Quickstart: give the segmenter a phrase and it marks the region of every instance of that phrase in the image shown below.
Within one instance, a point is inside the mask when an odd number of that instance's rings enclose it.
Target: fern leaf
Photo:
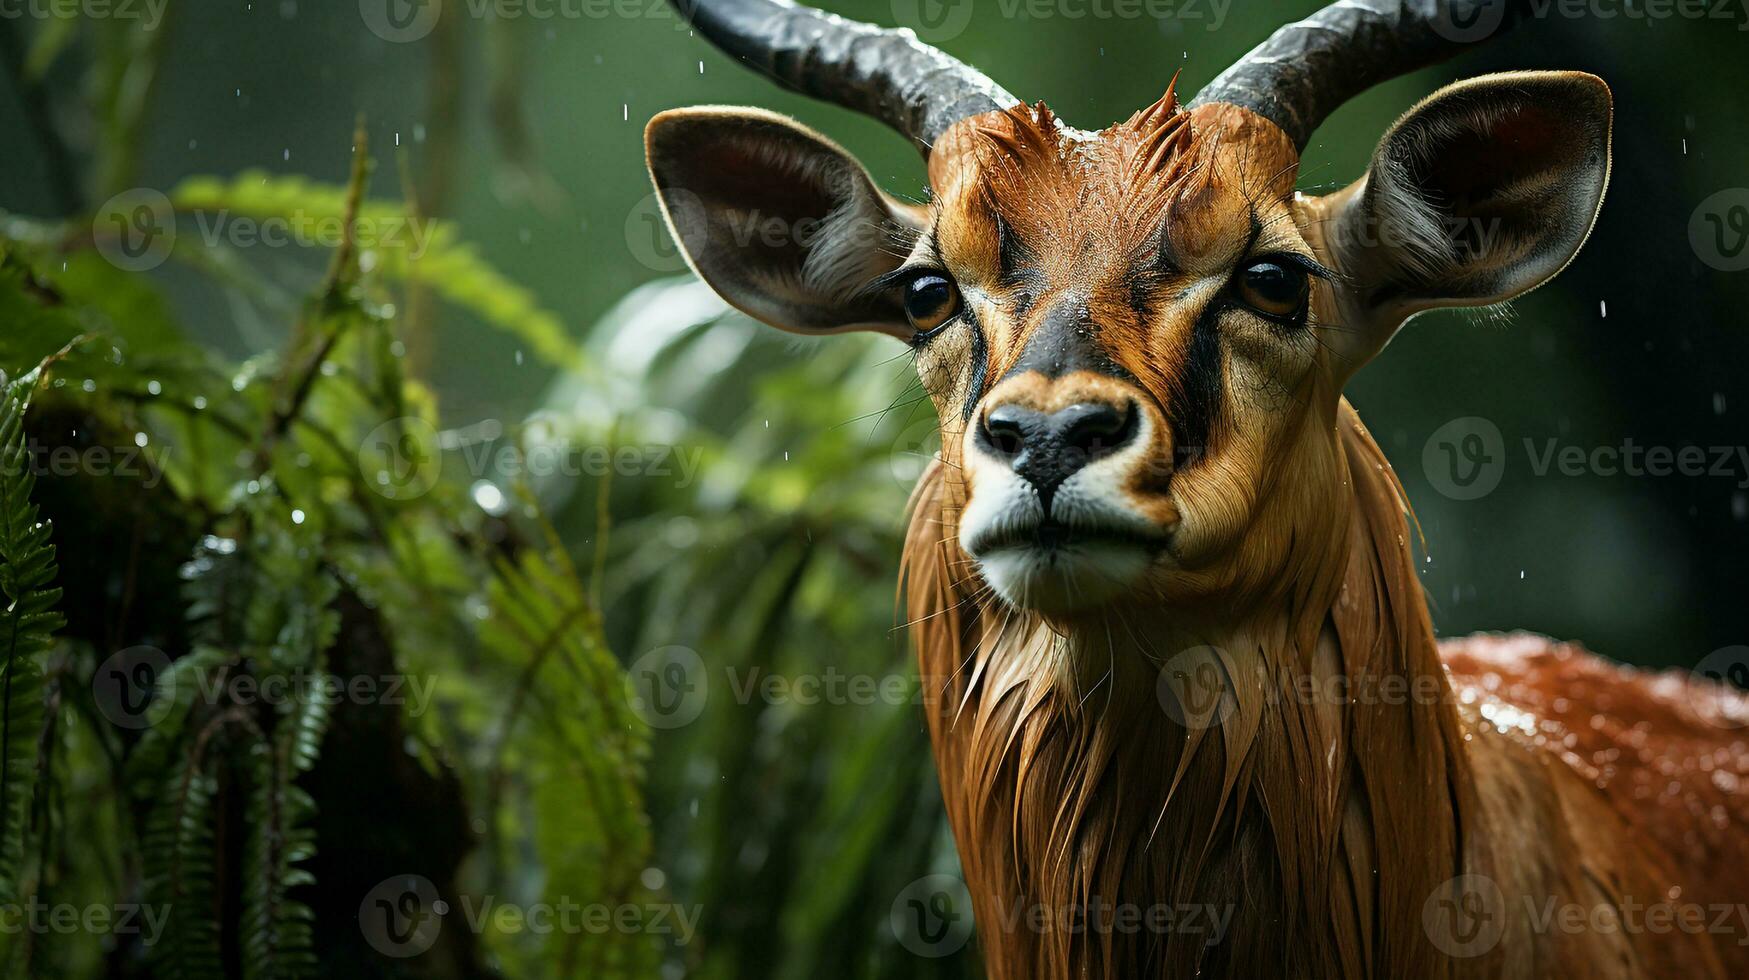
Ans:
[[[254,789],[250,809],[250,836],[245,857],[245,890],[242,920],[243,974],[250,980],[279,980],[313,975],[317,969],[308,908],[290,897],[291,890],[314,880],[300,865],[315,853],[315,839],[309,826],[315,803],[293,780],[314,765],[327,716],[327,704],[320,698],[308,698],[295,705],[291,716],[283,719],[271,745],[259,747],[253,770]]]
[[[641,792],[648,733],[624,698],[622,675],[601,634],[600,618],[576,574],[556,544],[545,553],[531,548],[514,563],[502,562],[488,588],[492,614],[481,629],[487,655],[503,666],[518,665],[522,679],[499,735],[499,754],[508,771],[518,772],[520,799],[505,804],[532,823],[532,843],[547,865],[543,894],[612,907],[638,903],[645,895],[639,876],[648,863],[651,842]],[[557,933],[544,938],[487,931],[486,940],[521,975],[545,970],[558,975],[645,976],[655,972],[657,949],[650,937],[632,932],[588,939]],[[516,827],[523,819],[500,812],[492,816],[503,827]]]
[[[24,401],[9,390],[0,400],[0,658],[0,824],[0,899],[11,902],[19,897],[31,800],[35,788],[37,749],[42,709],[42,673],[36,657],[50,646],[52,633],[64,622],[55,608],[61,592],[51,585],[56,573],[50,525],[38,521],[31,495],[35,483],[26,449],[23,429]]]

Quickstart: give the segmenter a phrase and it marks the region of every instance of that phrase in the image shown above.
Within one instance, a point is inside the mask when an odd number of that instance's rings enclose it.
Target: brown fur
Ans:
[[[698,271],[740,309],[801,334],[866,328],[915,339],[918,372],[941,418],[943,451],[914,496],[903,573],[943,792],[993,978],[1257,977],[1346,978],[1716,977],[1749,975],[1749,909],[1727,934],[1692,929],[1692,912],[1749,899],[1749,744],[1726,723],[1749,724],[1749,702],[1718,687],[1642,676],[1537,638],[1480,638],[1439,648],[1420,587],[1407,505],[1387,461],[1341,394],[1348,379],[1418,310],[1506,301],[1555,275],[1584,243],[1608,182],[1611,96],[1600,78],[1535,71],[1469,80],[1432,95],[1387,132],[1366,178],[1326,198],[1296,196],[1299,155],[1284,131],[1249,110],[1213,102],[1185,111],[1173,94],[1099,134],[1067,129],[1042,102],[960,120],[929,149],[930,205],[899,206],[833,143],[771,113],[723,108],[669,111],[652,120],[647,141],[665,212]],[[735,239],[730,220],[771,208],[827,229],[814,244]],[[908,277],[943,278],[960,301],[940,318],[905,312]],[[1251,273],[1297,287],[1304,274],[1310,300],[1290,315],[1246,292]],[[1447,241],[1450,221],[1500,230],[1488,243]],[[1071,443],[1072,423],[1117,420],[1088,440]],[[1193,922],[1164,920],[1190,905],[1206,910]]]
[[[1551,902],[1590,909],[1665,902],[1705,905],[1743,901],[1749,747],[1708,720],[1743,710],[1741,698],[1706,689],[1698,706],[1680,680],[1636,676],[1571,648],[1528,637],[1468,640],[1446,646],[1456,688],[1444,676],[1414,569],[1397,485],[1376,446],[1346,408],[1341,440],[1355,486],[1346,503],[1349,548],[1321,597],[1291,614],[1242,623],[1179,625],[1115,610],[1101,630],[1062,636],[1032,615],[1014,613],[981,596],[952,537],[952,515],[941,508],[945,468],[934,467],[917,489],[904,573],[923,677],[934,695],[929,724],[991,977],[1300,976],[1306,977],[1741,976],[1749,960],[1733,936],[1532,932],[1531,911]],[[1157,701],[1153,673],[1176,652],[1173,637],[1237,654],[1252,646],[1265,672],[1229,665],[1241,705],[1224,726],[1199,733],[1174,725]],[[1095,899],[1146,906],[1164,902],[1237,906],[1231,932],[1211,947],[1202,935],[1099,935],[1013,925],[1016,910],[1088,907]],[[1448,958],[1430,940],[1422,915],[1437,886],[1459,874],[1485,874],[1501,885],[1509,933],[1476,958]],[[1438,692],[1424,703],[1344,705],[1293,695],[1295,681],[1324,683],[1339,670],[1357,691],[1384,691],[1392,678]],[[1478,713],[1480,703],[1511,703],[1541,720],[1537,736],[1497,728]],[[1091,657],[1111,672],[1094,687],[1057,683],[1068,660]],[[1607,770],[1604,794],[1586,782]]]
[[[1571,652],[1546,655],[1587,667],[1543,671],[1530,662],[1482,665],[1487,641],[1449,648],[1459,687],[1448,681],[1417,578],[1404,499],[1388,464],[1337,388],[1350,371],[1330,353],[1236,324],[1230,341],[1261,384],[1229,395],[1207,457],[1173,489],[1197,533],[1150,582],[1151,596],[1052,621],[994,600],[957,542],[958,517],[971,493],[960,408],[967,380],[936,392],[944,424],[944,456],[915,491],[904,579],[942,783],[992,978],[1213,976],[1412,977],[1745,975],[1749,956],[1727,936],[1535,930],[1528,906],[1748,900],[1743,792],[1703,771],[1749,774],[1749,751],[1727,731],[1690,722],[1652,734],[1632,727],[1680,710],[1650,711],[1657,685]],[[1298,156],[1277,129],[1230,105],[1183,112],[1169,96],[1093,141],[1067,138],[1043,105],[975,118],[949,132],[930,159],[936,202],[935,247],[996,298],[983,311],[990,380],[1001,379],[1052,302],[1067,294],[1088,302],[1103,345],[1132,376],[1145,409],[1162,417],[1180,389],[1194,309],[1183,310],[1171,275],[1150,280],[1156,228],[1185,270],[1229,266],[1257,224],[1286,245],[1317,249],[1316,212],[1291,196]],[[1025,917],[1035,905],[1057,914],[1106,905],[1194,904],[1234,910],[1227,935],[1031,927]],[[1484,875],[1500,889],[1505,935],[1476,956],[1448,956],[1423,915],[1459,874]],[[1172,717],[1156,682],[1161,669],[1221,671],[1230,684],[1231,712],[1215,727],[1187,727]],[[1488,694],[1576,735],[1570,746],[1513,737],[1482,718],[1474,685],[1489,672],[1507,679]],[[1047,405],[1085,398],[1107,379],[1021,377],[1008,380],[1002,396]],[[1004,282],[997,240],[1004,229],[1039,258],[1027,282]],[[1306,684],[1378,691],[1400,685],[1423,695],[1406,699],[1303,697]],[[1551,711],[1551,697],[1579,670],[1600,701]],[[1598,754],[1637,738],[1601,791],[1593,783]],[[1321,322],[1336,328],[1343,311],[1327,289],[1313,303]],[[1620,704],[1607,738],[1578,720]],[[1137,509],[1170,506],[1156,488],[1131,487]],[[1674,766],[1672,803],[1656,792],[1654,770]]]

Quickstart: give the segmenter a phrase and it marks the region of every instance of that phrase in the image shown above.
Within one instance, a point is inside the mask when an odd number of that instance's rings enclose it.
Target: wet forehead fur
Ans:
[[[1305,249],[1293,220],[1292,195],[1299,155],[1279,129],[1241,109],[1212,105],[1186,111],[1170,90],[1162,99],[1109,129],[1090,134],[1062,125],[1042,103],[971,117],[948,132],[931,157],[931,183],[936,193],[931,231],[921,246],[949,265],[962,285],[991,299],[990,313],[979,320],[988,341],[988,377],[999,378],[1022,362],[1030,343],[1069,328],[1079,331],[1102,356],[1164,397],[1178,385],[1172,352],[1186,350],[1204,286],[1223,279],[1248,250]]]

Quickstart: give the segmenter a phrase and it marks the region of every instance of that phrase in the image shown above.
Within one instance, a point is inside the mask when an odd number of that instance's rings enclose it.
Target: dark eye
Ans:
[[[1235,284],[1237,296],[1244,304],[1265,315],[1274,318],[1292,318],[1304,311],[1309,292],[1309,276],[1304,270],[1274,260],[1261,260],[1241,270]]]
[[[931,273],[924,273],[911,280],[905,287],[903,303],[907,315],[914,329],[920,334],[929,332],[941,326],[959,312],[961,303],[960,294],[954,283],[942,275]]]

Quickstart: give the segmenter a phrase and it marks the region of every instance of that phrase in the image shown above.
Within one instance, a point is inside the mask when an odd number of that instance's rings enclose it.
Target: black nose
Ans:
[[[1127,444],[1135,435],[1134,412],[1129,404],[1079,403],[1049,414],[1011,404],[998,406],[988,413],[978,435],[985,451],[1009,462],[1014,471],[1033,485],[1041,497],[1047,516],[1055,491],[1070,476],[1092,462],[1112,454]]]

